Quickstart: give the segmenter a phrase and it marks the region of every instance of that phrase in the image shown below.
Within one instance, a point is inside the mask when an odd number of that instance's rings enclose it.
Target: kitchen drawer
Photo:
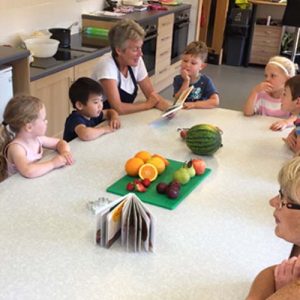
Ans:
[[[157,51],[159,51],[161,49],[167,49],[171,47],[172,43],[172,35],[168,34],[170,35],[162,36],[158,36],[157,41]]]
[[[158,38],[167,37],[165,36],[170,36],[172,37],[173,28],[174,20],[174,14],[170,14],[159,18],[158,21]]]
[[[259,48],[257,49],[253,49],[253,51],[251,51],[250,59],[250,63],[261,64],[266,64],[272,56],[278,55],[279,53],[279,51],[269,51],[269,49],[263,49]]]
[[[153,79],[153,83],[157,91],[160,91],[172,84],[174,75],[173,72],[173,71],[170,65],[169,65],[165,67],[160,69],[161,70],[156,70],[155,75]]]
[[[273,26],[259,25],[255,25],[254,32],[254,38],[259,37],[265,37],[276,40],[281,38],[282,32],[282,27],[280,26]]]
[[[170,65],[171,61],[171,51],[170,49],[166,49],[168,50],[160,51],[157,53],[156,54],[156,64],[155,62],[156,69],[159,68],[164,67],[164,65]]]

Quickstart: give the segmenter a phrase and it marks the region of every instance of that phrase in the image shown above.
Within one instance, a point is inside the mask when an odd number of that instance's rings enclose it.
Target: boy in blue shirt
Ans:
[[[177,100],[181,93],[190,86],[193,84],[194,88],[188,97],[184,104],[184,109],[203,108],[216,108],[219,104],[219,98],[218,93],[211,79],[207,76],[200,72],[207,66],[205,62],[207,58],[208,52],[207,46],[203,42],[199,41],[194,41],[189,44],[182,55],[180,75],[175,76],[173,82],[174,96]]]
[[[118,113],[113,109],[109,109],[103,110],[102,95],[102,87],[98,82],[86,77],[81,77],[72,84],[69,90],[69,97],[74,109],[67,119],[66,119],[63,139],[68,142],[78,137],[82,140],[86,141],[95,139],[104,134],[112,132],[120,127],[120,122]],[[108,120],[108,125],[102,126],[96,126],[105,120]]]

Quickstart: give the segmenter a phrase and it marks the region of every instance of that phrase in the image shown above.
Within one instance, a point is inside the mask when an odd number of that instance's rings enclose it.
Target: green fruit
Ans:
[[[201,125],[196,125],[190,128],[187,133],[186,139],[186,143],[189,149],[194,153],[198,155],[211,155],[217,151],[222,145],[221,130],[217,127],[207,124],[199,124]]]
[[[188,170],[185,168],[183,167],[174,172],[173,177],[173,179],[177,181],[181,184],[183,185],[187,183],[188,181],[189,183],[190,177]]]
[[[190,176],[190,178],[194,177],[196,175],[196,171],[193,165],[192,160],[189,161],[189,162],[185,164],[184,168],[186,168]]]

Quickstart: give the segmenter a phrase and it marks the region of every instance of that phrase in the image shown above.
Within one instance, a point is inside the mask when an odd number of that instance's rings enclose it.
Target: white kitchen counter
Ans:
[[[291,246],[274,235],[274,221],[268,200],[278,192],[277,174],[283,162],[293,156],[281,140],[289,131],[273,132],[267,129],[274,119],[265,117],[246,118],[239,112],[221,109],[182,111],[166,125],[156,128],[147,124],[160,114],[154,110],[122,117],[122,128],[114,133],[102,137],[92,142],[83,142],[76,140],[71,143],[76,162],[73,166],[54,171],[40,178],[29,180],[16,175],[0,184],[0,299],[151,299],[164,299],[239,300],[245,297],[255,275],[264,267],[279,262],[288,256]],[[118,197],[104,192],[106,187],[124,175],[124,162],[140,150],[148,150],[182,162],[193,156],[178,135],[177,127],[187,127],[202,123],[214,124],[223,129],[223,147],[212,157],[204,158],[212,172],[176,209],[172,211],[146,204],[156,218],[156,253],[127,253],[117,242],[109,250],[95,246],[95,216],[85,207],[88,201],[107,194],[112,199]]]

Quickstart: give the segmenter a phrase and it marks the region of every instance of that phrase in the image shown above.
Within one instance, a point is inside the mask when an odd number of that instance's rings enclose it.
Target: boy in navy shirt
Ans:
[[[120,122],[118,113],[113,109],[103,110],[102,95],[102,89],[100,84],[92,79],[85,77],[81,77],[72,84],[69,90],[69,97],[73,106],[74,110],[68,117],[65,123],[65,126],[63,138],[68,142],[78,137],[82,140],[86,141],[95,139],[104,134],[112,132],[120,127]],[[108,120],[108,125],[102,126],[96,126],[105,120]]]
[[[174,93],[175,100],[177,99],[183,91],[193,84],[194,88],[188,97],[184,104],[184,109],[203,108],[213,108],[219,106],[219,98],[218,93],[213,83],[209,77],[200,72],[207,66],[205,62],[208,54],[207,46],[203,42],[199,41],[194,41],[188,45],[184,52],[182,56],[181,65],[180,75],[175,76],[173,83]]]

